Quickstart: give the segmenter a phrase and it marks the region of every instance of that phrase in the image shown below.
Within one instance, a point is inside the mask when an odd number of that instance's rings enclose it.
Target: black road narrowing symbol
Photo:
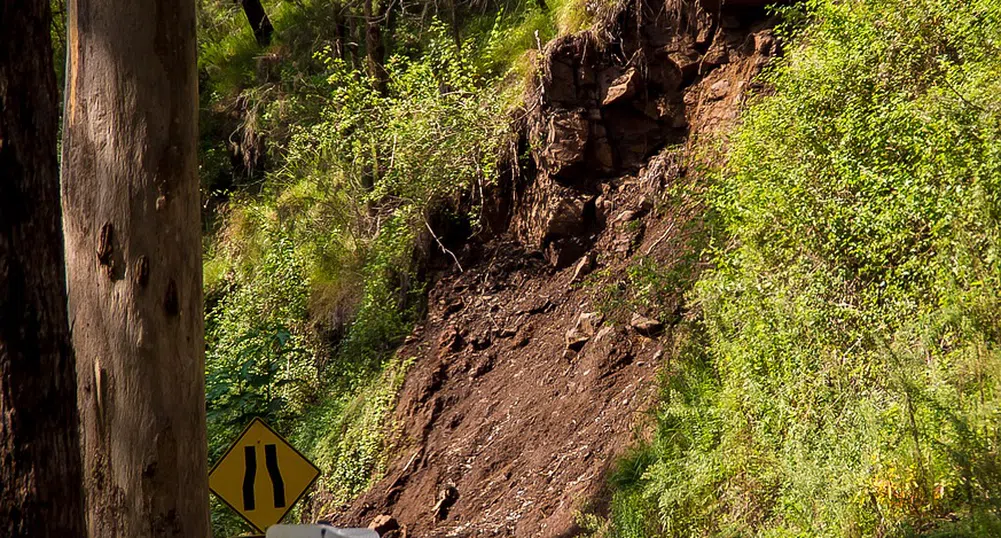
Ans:
[[[255,509],[255,496],[254,487],[257,467],[256,450],[256,446],[245,446],[245,463],[246,467],[243,485],[243,498],[244,510],[251,511]]]
[[[268,443],[265,447],[265,456],[266,466],[273,486],[274,508],[282,508],[286,506],[285,495],[285,488],[278,464],[276,452],[276,445]]]
[[[243,484],[243,506],[245,511],[252,511],[256,509],[255,485],[257,470],[257,455],[255,446],[245,446],[245,472]],[[282,508],[286,506],[285,487],[278,464],[275,444],[266,444],[264,448],[265,456],[265,463],[273,488],[274,508]]]

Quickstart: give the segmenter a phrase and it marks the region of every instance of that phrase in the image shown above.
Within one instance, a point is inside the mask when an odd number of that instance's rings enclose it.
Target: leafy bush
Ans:
[[[322,468],[322,498],[342,502],[359,493],[380,471],[387,456],[386,435],[393,430],[388,418],[409,361],[394,359],[394,352],[422,307],[423,288],[415,271],[436,213],[448,209],[475,225],[478,220],[478,195],[492,178],[497,145],[507,127],[497,98],[489,90],[492,78],[481,73],[439,24],[434,24],[422,55],[412,58],[394,57],[386,64],[390,82],[386,95],[375,90],[367,77],[324,49],[314,52],[310,65],[320,69],[280,90],[244,92],[255,101],[257,130],[273,135],[274,167],[253,192],[234,193],[219,217],[220,229],[207,248],[206,265],[208,364],[207,368],[210,451],[214,461],[250,417],[261,416],[288,435]],[[235,533],[242,527],[219,506],[212,516],[217,533]]]
[[[941,0],[815,0],[783,11],[789,24],[783,30],[787,54],[764,78],[773,90],[750,108],[730,141],[729,158],[709,199],[725,226],[729,247],[717,253],[715,267],[698,282],[690,300],[703,314],[665,385],[659,429],[652,448],[658,459],[643,473],[639,496],[656,505],[661,532],[671,536],[997,536],[1001,470],[999,315],[1001,210],[1001,53],[1001,4],[986,0],[958,4]]]

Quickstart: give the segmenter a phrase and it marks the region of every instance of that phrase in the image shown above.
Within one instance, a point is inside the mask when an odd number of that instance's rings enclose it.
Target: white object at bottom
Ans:
[[[266,538],[379,538],[379,535],[374,530],[357,528],[337,528],[325,525],[275,525],[268,528]]]

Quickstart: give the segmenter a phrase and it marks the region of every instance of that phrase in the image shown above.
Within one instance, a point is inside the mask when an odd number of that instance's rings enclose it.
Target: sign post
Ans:
[[[221,500],[240,515],[258,531],[264,533],[267,528],[278,523],[301,498],[321,473],[319,469],[259,418],[254,418],[209,473],[209,488]]]

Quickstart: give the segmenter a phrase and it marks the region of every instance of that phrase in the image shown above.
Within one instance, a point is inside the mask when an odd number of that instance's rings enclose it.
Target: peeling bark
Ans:
[[[209,536],[204,387],[204,353],[199,196],[196,149],[197,119],[195,4],[190,0],[153,0],[139,3],[122,0],[70,0],[66,104],[62,185],[66,244],[70,319],[78,362],[78,394],[84,455],[84,483],[87,493],[87,522],[91,537],[205,537]]]

